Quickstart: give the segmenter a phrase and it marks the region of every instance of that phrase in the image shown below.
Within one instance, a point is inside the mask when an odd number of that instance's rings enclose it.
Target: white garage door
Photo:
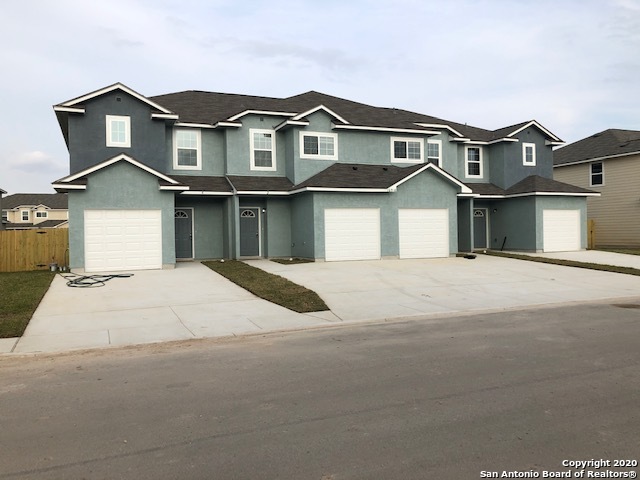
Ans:
[[[162,245],[161,210],[85,210],[84,218],[85,222],[85,272],[99,272],[150,269],[157,269],[162,268]]]
[[[543,211],[543,252],[576,251],[581,249],[580,214],[580,210],[552,210],[548,209]]]
[[[325,260],[328,261],[380,259],[380,209],[360,208],[352,209],[325,209]]]
[[[400,209],[398,213],[399,219],[399,258],[432,258],[449,256],[449,214],[448,209]]]

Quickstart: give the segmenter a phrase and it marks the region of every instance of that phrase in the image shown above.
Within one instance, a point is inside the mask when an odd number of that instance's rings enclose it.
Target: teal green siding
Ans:
[[[458,223],[457,227],[458,235],[458,251],[463,252],[469,252],[473,250],[473,201],[470,199],[460,199],[458,202]]]
[[[309,125],[303,128],[296,127],[291,129],[293,133],[290,139],[292,146],[292,167],[288,170],[289,174],[289,178],[294,184],[298,184],[320,172],[337,161],[332,160],[323,160],[317,159],[301,158],[300,141],[301,135],[305,132],[320,132],[338,134],[338,162],[343,162],[342,132],[332,129],[332,117],[324,111],[318,111],[308,116]],[[354,161],[349,163],[355,163]]]
[[[291,203],[289,198],[269,197],[266,200],[266,212],[265,216],[266,224],[266,238],[264,239],[265,247],[264,251],[266,257],[290,257],[292,249],[291,244]]]
[[[530,127],[517,134],[514,138],[521,140],[517,143],[510,143],[505,145],[504,174],[505,189],[532,175],[536,175],[547,178],[553,178],[553,162],[551,146],[545,145],[546,137],[535,127]],[[523,143],[535,143],[536,161],[536,166],[527,166],[523,164]]]
[[[452,254],[458,251],[457,212],[457,187],[433,171],[429,170],[407,181],[398,187],[396,192],[386,193],[351,194],[345,193],[314,193],[314,208],[315,228],[314,237],[316,258],[324,258],[325,250],[324,209],[329,208],[380,208],[381,245],[381,257],[397,257],[399,253],[399,240],[398,209],[405,208],[426,208],[449,209],[449,249]]]
[[[173,128],[166,128],[166,145],[165,168],[162,172],[169,172],[170,175],[193,175],[222,176],[225,172],[225,132],[223,131],[208,129],[200,129],[201,139],[201,170],[179,169],[174,169]]]
[[[489,201],[474,201],[474,208],[487,208],[489,219],[490,248],[498,250],[502,249],[504,244],[504,250],[543,251],[543,209],[564,209],[581,210],[581,248],[586,248],[587,241],[586,222],[586,199],[582,197],[542,196],[527,196],[523,197]]]
[[[489,232],[490,248],[500,250],[504,242],[504,250],[516,250],[531,251],[536,250],[536,211],[535,196],[514,198],[493,202],[475,202],[474,207],[487,209],[489,217]]]
[[[291,231],[292,253],[292,257],[309,258],[316,258],[315,249],[315,230],[317,222],[314,222],[314,193],[303,193],[297,195],[292,198],[291,209]]]
[[[191,198],[187,196],[178,196],[176,199],[176,208],[183,207],[193,208],[193,227],[194,249],[193,255],[195,259],[225,258],[224,241],[224,230],[225,226],[224,221],[224,209],[225,199],[205,198]]]
[[[98,210],[113,209],[153,209],[162,211],[162,257],[163,265],[175,265],[174,210],[174,191],[160,191],[156,177],[124,161],[121,161],[94,173],[89,177],[86,191],[71,191],[68,198],[69,212],[69,222],[70,264],[71,268],[84,268],[84,211],[90,209]]]
[[[287,149],[285,140],[286,136],[284,132],[276,132],[275,136],[276,154],[276,170],[251,170],[250,129],[260,129],[271,130],[287,118],[282,117],[251,115],[246,115],[241,119],[243,126],[239,128],[227,128],[225,137],[226,160],[226,174],[231,175],[283,176],[286,176],[286,155]]]
[[[151,120],[151,110],[150,106],[122,91],[113,91],[90,100],[84,105],[85,113],[69,115],[69,137],[70,173],[76,173],[123,153],[128,155],[158,171],[162,171],[164,166],[165,150],[165,129],[164,120]],[[130,120],[131,147],[106,147],[106,115],[128,116]]]

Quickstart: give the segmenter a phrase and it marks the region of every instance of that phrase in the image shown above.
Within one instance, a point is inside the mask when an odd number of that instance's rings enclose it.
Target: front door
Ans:
[[[260,212],[259,208],[249,207],[251,208],[244,207],[246,208],[240,208],[240,256],[247,257],[255,257],[260,256],[260,234],[259,216]]]
[[[192,224],[193,212],[191,208],[175,209],[175,237],[176,259],[189,259],[193,258],[193,239]]]
[[[473,221],[474,235],[473,234],[474,242],[474,249],[483,249],[488,247],[488,210],[485,208],[475,208],[473,213],[474,217]]]

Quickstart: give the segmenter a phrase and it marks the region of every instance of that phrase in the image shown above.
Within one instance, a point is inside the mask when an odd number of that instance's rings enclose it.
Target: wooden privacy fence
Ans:
[[[587,221],[587,249],[591,249],[595,248],[595,221],[591,219],[590,219],[588,220]]]
[[[28,271],[49,269],[52,263],[62,266],[68,264],[68,229],[49,229],[13,230],[0,231],[0,272]]]

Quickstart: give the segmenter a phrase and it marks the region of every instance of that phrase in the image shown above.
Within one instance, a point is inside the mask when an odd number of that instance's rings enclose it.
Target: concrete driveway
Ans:
[[[252,265],[288,278],[317,292],[331,308],[330,312],[299,314],[257,298],[199,263],[179,263],[175,270],[137,271],[131,278],[115,278],[99,288],[69,288],[61,275],[56,276],[22,338],[1,341],[0,352],[27,353],[60,351],[245,334],[323,326],[343,322],[355,322],[410,317],[414,318],[572,302],[607,300],[618,302],[640,296],[640,277],[480,255],[474,260],[459,258],[313,263],[293,265],[283,265],[266,260],[247,261]]]
[[[287,278],[317,292],[325,301],[333,313],[343,321],[368,320],[512,308],[573,302],[579,302],[640,296],[640,277],[482,255],[478,255],[475,259],[456,258],[313,263],[293,265],[282,265],[264,260],[246,262]],[[637,262],[640,269],[640,256],[609,254],[617,257],[580,256],[581,261],[601,263],[612,258],[619,262]]]
[[[98,288],[69,288],[61,275],[56,276],[23,335],[14,345],[5,344],[5,349],[17,353],[49,352],[128,345],[209,337],[225,336],[303,328],[338,321],[329,311],[310,314],[299,314],[258,298],[198,262],[179,263],[176,269],[139,271],[129,278],[114,278]]]

